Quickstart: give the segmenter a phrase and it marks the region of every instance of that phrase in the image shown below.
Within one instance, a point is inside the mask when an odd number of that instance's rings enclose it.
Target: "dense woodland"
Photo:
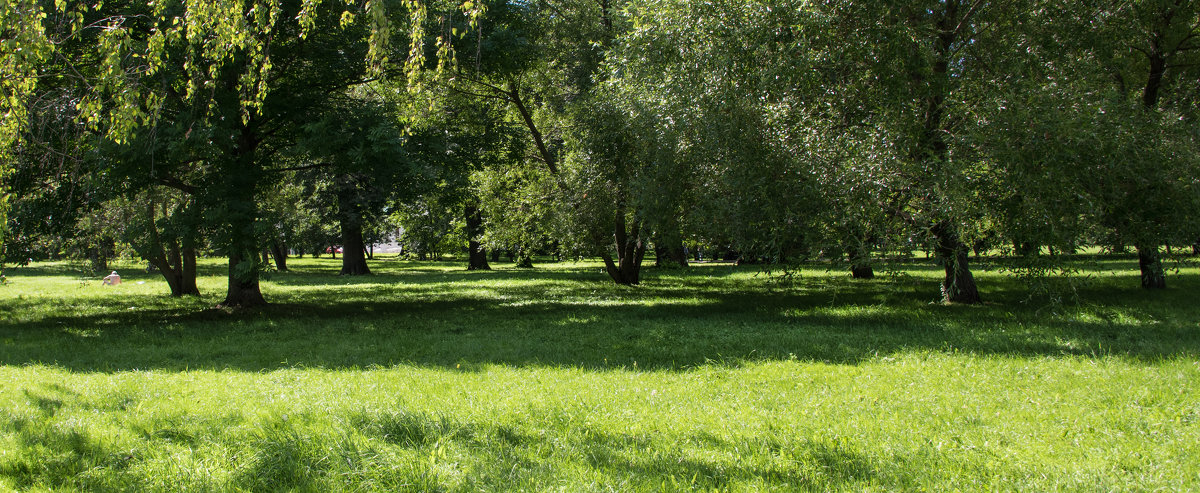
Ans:
[[[1021,271],[1053,276],[1066,268],[1062,256],[1089,247],[1137,254],[1142,288],[1161,289],[1169,284],[1166,256],[1200,251],[1200,2],[1190,0],[1076,1],[1011,0],[750,1],[618,0],[443,1],[431,0],[161,0],[156,2],[13,0],[0,4],[0,167],[3,261],[10,264],[64,256],[90,259],[97,270],[123,250],[133,251],[164,275],[174,296],[195,295],[198,254],[229,258],[227,307],[263,304],[258,279],[268,269],[286,270],[288,254],[315,254],[340,245],[343,275],[369,275],[369,247],[403,229],[401,240],[416,256],[465,253],[470,269],[486,269],[500,251],[527,265],[535,254],[601,258],[613,283],[638,284],[643,263],[683,268],[697,255],[771,264],[823,259],[866,279],[882,259],[901,258],[924,249],[946,270],[940,289],[945,302],[980,303],[970,264],[976,251],[1010,256]]]

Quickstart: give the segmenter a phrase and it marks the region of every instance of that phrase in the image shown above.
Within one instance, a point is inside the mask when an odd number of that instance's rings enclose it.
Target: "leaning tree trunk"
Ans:
[[[481,213],[477,205],[473,204],[468,204],[465,208],[465,220],[466,232],[468,239],[468,270],[490,270],[487,257],[487,252],[483,249],[479,239],[484,233],[484,228]]]
[[[166,281],[173,297],[181,297],[187,295],[200,295],[196,282],[196,254],[191,242],[185,238],[182,247],[178,238],[171,238],[168,245],[164,245],[162,239],[154,222],[155,202],[151,199],[146,205],[146,209],[149,226],[149,242],[134,244],[135,250],[152,265],[156,268]]]
[[[362,231],[362,213],[356,206],[349,193],[344,191],[338,195],[340,218],[343,240],[343,251],[341,275],[369,275],[370,271],[367,265],[365,255],[365,246]]]
[[[271,251],[277,270],[281,272],[288,272],[287,261],[288,256],[287,249],[282,243],[276,241],[271,244]]]
[[[955,227],[946,222],[942,222],[931,228],[936,240],[935,251],[939,260],[943,263],[945,270],[945,275],[942,285],[943,301],[947,303],[957,303],[974,304],[982,302],[980,296],[968,264],[968,248],[959,238]]]
[[[167,282],[173,297],[196,296],[200,295],[196,280],[196,251],[192,248],[180,248],[174,244],[171,248],[170,259],[163,255],[147,256],[150,263],[156,267]]]
[[[610,253],[603,253],[602,258],[606,267],[606,271],[617,284],[624,285],[635,285],[640,283],[640,269],[647,247],[640,234],[640,224],[636,220],[628,232],[624,211],[618,210],[615,223],[614,237],[617,256],[615,260]]]
[[[1166,285],[1165,280],[1165,273],[1159,253],[1159,249],[1157,245],[1144,245],[1140,244],[1136,246],[1138,255],[1139,265],[1141,276],[1141,286],[1146,289],[1165,289]]]

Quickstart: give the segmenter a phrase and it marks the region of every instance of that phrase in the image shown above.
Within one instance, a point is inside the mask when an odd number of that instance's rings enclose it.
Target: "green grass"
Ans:
[[[8,286],[0,287],[0,490],[119,491],[474,491],[1116,490],[1200,490],[1200,272],[1186,267],[1163,293],[1138,289],[1134,261],[1118,258],[1079,262],[1085,278],[1076,304],[1027,303],[1028,289],[985,264],[977,271],[985,306],[937,305],[937,267],[918,263],[904,266],[903,275],[863,283],[815,264],[801,269],[787,282],[771,280],[752,267],[704,264],[684,271],[650,270],[639,288],[613,286],[595,263],[541,265],[538,269],[467,272],[457,264],[376,260],[370,277],[337,277],[338,262],[327,259],[292,259],[293,273],[275,273],[262,287],[272,306],[251,312],[215,309],[225,287],[220,261],[203,264],[200,299],[170,299],[160,278],[119,265],[125,284],[103,288],[97,278],[81,278],[65,263],[10,269]]]

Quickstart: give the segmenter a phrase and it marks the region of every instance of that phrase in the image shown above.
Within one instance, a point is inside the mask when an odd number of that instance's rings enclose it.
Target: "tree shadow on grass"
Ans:
[[[1175,276],[1176,289],[1155,293],[1121,288],[1128,280],[1120,278],[1083,288],[1084,299],[1121,298],[1096,305],[1043,307],[1021,303],[1028,290],[1010,279],[989,279],[985,306],[948,306],[937,304],[928,279],[899,278],[868,283],[813,275],[775,284],[758,279],[713,277],[704,272],[648,279],[642,286],[630,288],[605,283],[603,274],[582,268],[557,271],[446,272],[373,276],[370,284],[324,284],[320,276],[293,274],[292,281],[316,288],[272,294],[273,304],[255,311],[223,311],[202,300],[126,295],[119,304],[26,311],[37,300],[0,300],[0,312],[19,315],[0,327],[0,365],[51,364],[78,371],[205,368],[257,371],[290,366],[348,368],[404,364],[461,369],[497,364],[518,366],[541,365],[603,369],[680,370],[717,362],[736,365],[743,361],[789,359],[851,364],[904,351],[945,351],[1030,357],[1114,355],[1147,361],[1200,355],[1200,310],[1191,303],[1191,290],[1200,288],[1194,276]]]
[[[696,435],[665,433],[621,433],[588,427],[555,426],[548,429],[530,430],[510,426],[474,423],[443,416],[391,411],[361,412],[349,420],[359,433],[395,446],[417,451],[421,456],[434,447],[455,448],[469,451],[474,486],[486,489],[505,486],[512,488],[539,488],[538,482],[555,479],[546,470],[546,461],[561,469],[564,460],[573,463],[567,470],[590,469],[598,473],[587,476],[607,478],[608,486],[623,490],[720,490],[750,486],[763,486],[774,489],[834,489],[871,484],[903,489],[914,485],[900,465],[871,457],[843,443],[836,443],[799,436],[755,436],[734,441],[702,432]],[[553,457],[546,457],[546,451],[552,451]]]
[[[332,416],[301,416],[274,418],[227,428],[204,421],[196,425],[214,430],[207,439],[221,448],[193,448],[189,455],[198,462],[210,462],[226,468],[230,475],[197,475],[167,480],[154,476],[173,469],[163,462],[176,459],[153,451],[179,446],[172,433],[143,433],[138,430],[124,440],[114,440],[91,429],[47,414],[0,419],[7,428],[17,430],[10,454],[0,466],[0,474],[22,489],[43,487],[92,491],[226,489],[245,491],[330,491],[346,486],[373,491],[415,490],[420,491],[543,490],[557,485],[564,472],[622,491],[701,490],[759,487],[790,490],[829,490],[873,485],[899,490],[916,486],[903,464],[861,451],[851,441],[830,441],[804,436],[771,435],[740,438],[719,437],[704,432],[628,433],[574,425],[553,426],[480,423],[448,416],[390,410],[353,412],[343,420]],[[87,402],[70,399],[66,406],[76,410],[87,408]],[[467,475],[446,474],[445,464]],[[313,419],[323,433],[312,434]]]

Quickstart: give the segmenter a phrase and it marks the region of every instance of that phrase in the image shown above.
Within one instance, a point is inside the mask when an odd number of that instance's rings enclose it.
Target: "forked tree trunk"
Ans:
[[[484,228],[481,213],[478,207],[474,204],[468,204],[465,208],[465,218],[466,234],[468,238],[468,270],[490,270],[487,257],[487,252],[483,249],[479,239],[484,233]]]
[[[182,248],[178,239],[171,239],[168,245],[164,245],[162,240],[154,223],[154,210],[155,204],[153,199],[145,205],[149,224],[149,244],[134,245],[139,254],[158,270],[167,282],[172,296],[200,295],[196,282],[196,252],[191,243],[185,240]]]
[[[617,284],[624,285],[635,285],[640,283],[640,269],[647,247],[640,234],[640,223],[636,220],[628,232],[623,209],[617,211],[614,232],[615,247],[617,255],[615,259],[610,253],[606,252],[601,256],[606,266],[606,271]]]
[[[945,275],[942,285],[942,293],[943,301],[947,303],[953,303],[976,304],[982,302],[968,263],[968,248],[959,238],[955,227],[946,222],[942,222],[931,228],[936,240],[935,251],[939,260],[944,264]]]
[[[1159,253],[1158,245],[1142,245],[1140,244],[1136,246],[1138,256],[1141,279],[1141,286],[1146,289],[1165,289],[1166,285],[1165,280],[1165,273]]]
[[[155,255],[147,256],[150,263],[156,267],[167,282],[173,297],[196,296],[200,295],[196,281],[196,253],[194,248],[181,248],[176,244],[171,246],[170,258],[164,255]]]
[[[288,270],[287,266],[288,250],[282,243],[277,241],[272,243],[271,250],[277,270],[281,272],[287,272]]]

